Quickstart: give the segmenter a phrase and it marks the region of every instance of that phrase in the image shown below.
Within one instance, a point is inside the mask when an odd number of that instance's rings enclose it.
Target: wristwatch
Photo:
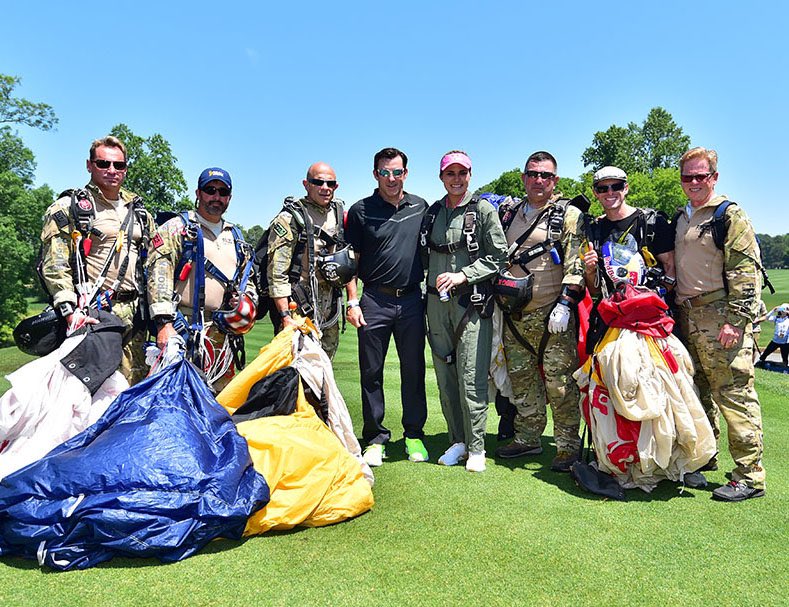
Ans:
[[[279,314],[281,318],[290,317],[292,316],[290,310],[281,310],[280,309]]]
[[[359,305],[359,300],[357,299],[351,299],[347,301],[347,307],[349,308],[358,307]]]

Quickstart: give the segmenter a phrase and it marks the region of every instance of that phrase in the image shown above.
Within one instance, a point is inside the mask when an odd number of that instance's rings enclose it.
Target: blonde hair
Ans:
[[[717,173],[717,166],[718,156],[716,151],[711,149],[707,149],[703,147],[697,147],[689,150],[680,158],[679,164],[680,172],[683,172],[684,165],[687,161],[697,159],[706,159],[708,163],[709,169],[712,174]]]
[[[116,137],[110,135],[102,138],[94,140],[90,148],[89,155],[89,160],[95,160],[95,153],[97,148],[102,146],[109,147],[114,147],[119,149],[123,152],[124,160],[127,160],[127,153],[125,145]]]

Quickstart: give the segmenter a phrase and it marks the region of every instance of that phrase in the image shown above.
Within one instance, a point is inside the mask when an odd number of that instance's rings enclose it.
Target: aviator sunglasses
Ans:
[[[387,178],[391,175],[395,177],[400,177],[405,174],[405,168],[398,168],[393,170],[385,169],[377,169],[377,173],[380,177]]]
[[[555,177],[555,173],[547,171],[541,171],[527,170],[525,173],[527,177],[534,179],[541,178],[544,180],[547,180]]]
[[[594,185],[594,191],[599,194],[603,194],[608,192],[609,190],[617,192],[622,191],[625,187],[625,182],[619,182],[614,184],[608,185]]]
[[[104,170],[109,169],[112,164],[115,170],[121,171],[127,168],[127,161],[111,161],[103,159],[96,159],[91,161],[97,168]]]
[[[218,192],[221,197],[225,197],[231,195],[231,189],[222,187],[218,188],[214,186],[206,186],[201,188],[203,192],[209,195],[213,195]]]
[[[680,177],[682,183],[691,183],[695,181],[702,182],[713,174],[711,171],[707,173],[697,174],[682,174]]]
[[[311,184],[316,186],[321,187],[325,185],[330,188],[334,188],[338,185],[336,180],[325,180],[314,178],[308,178],[307,181]]]

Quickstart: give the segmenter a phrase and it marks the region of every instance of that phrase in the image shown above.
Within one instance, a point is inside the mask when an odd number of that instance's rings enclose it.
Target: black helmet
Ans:
[[[56,313],[53,308],[48,306],[38,315],[22,320],[13,331],[13,338],[18,348],[25,353],[36,356],[44,356],[54,351],[62,344],[66,337],[66,321]]]
[[[358,263],[355,253],[349,244],[331,254],[322,254],[317,257],[317,265],[319,270],[329,285],[338,288],[342,287],[352,279],[356,275],[358,267]]]
[[[512,314],[520,311],[531,301],[534,278],[533,274],[528,273],[523,277],[515,277],[507,270],[502,270],[497,274],[493,280],[493,293],[498,304],[505,313]]]

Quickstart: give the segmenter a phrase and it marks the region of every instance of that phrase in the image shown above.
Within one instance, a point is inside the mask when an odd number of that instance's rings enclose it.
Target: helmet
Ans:
[[[357,274],[358,262],[351,244],[344,247],[331,254],[322,254],[317,257],[317,266],[327,283],[333,287],[340,288],[350,281]]]
[[[533,274],[528,273],[523,277],[515,277],[507,270],[501,270],[492,281],[494,297],[503,311],[508,314],[512,314],[520,311],[531,301],[534,278]]]
[[[66,321],[57,314],[53,308],[48,306],[38,315],[22,320],[13,331],[13,338],[18,348],[25,353],[36,356],[43,356],[55,351],[66,338]]]
[[[636,286],[643,284],[646,276],[646,265],[641,254],[629,247],[615,242],[607,241],[602,245],[602,254],[604,266],[606,273],[615,285],[626,283]]]
[[[243,335],[250,331],[254,325],[256,317],[256,306],[251,297],[245,293],[237,293],[238,302],[235,308],[227,310],[215,310],[212,315],[212,320],[223,333],[230,335]]]

